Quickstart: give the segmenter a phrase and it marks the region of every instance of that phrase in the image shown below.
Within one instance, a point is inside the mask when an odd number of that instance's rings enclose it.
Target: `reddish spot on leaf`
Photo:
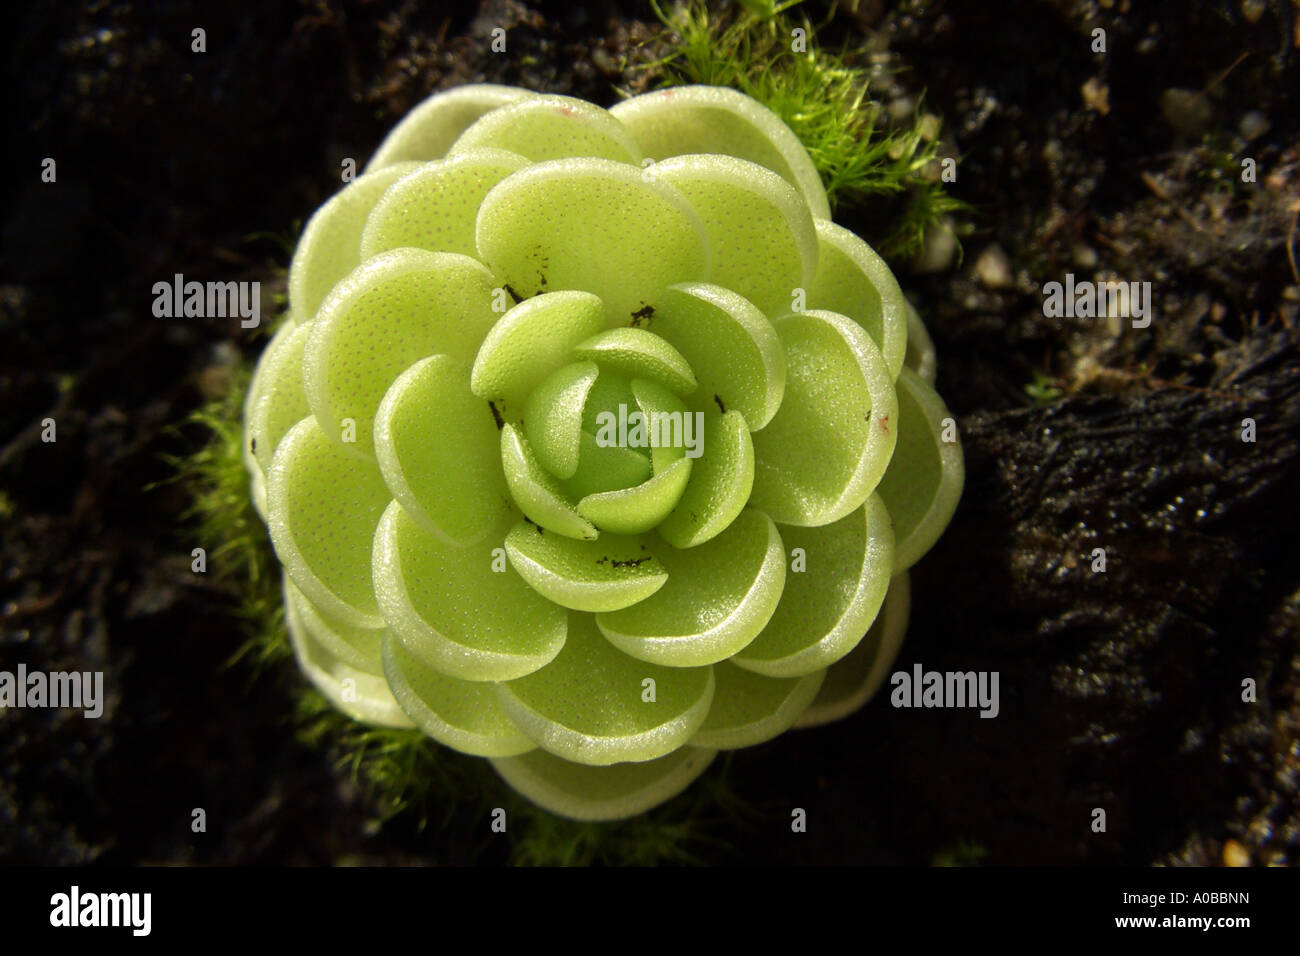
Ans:
[[[883,415],[877,419],[881,432],[887,434],[889,430],[889,415]]]

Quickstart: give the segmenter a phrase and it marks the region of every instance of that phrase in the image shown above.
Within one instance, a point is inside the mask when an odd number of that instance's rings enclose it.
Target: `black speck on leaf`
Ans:
[[[722,400],[719,395],[715,393],[714,398],[715,402],[719,408],[722,414],[726,415],[726,409],[724,404]]]

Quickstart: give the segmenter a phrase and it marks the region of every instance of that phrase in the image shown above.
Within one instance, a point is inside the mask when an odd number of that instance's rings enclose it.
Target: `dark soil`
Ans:
[[[965,258],[936,273],[895,263],[937,342],[940,391],[960,421],[967,468],[966,496],[948,533],[913,573],[914,616],[897,668],[1000,671],[1002,714],[892,709],[885,695],[846,722],[739,753],[728,765],[731,787],[759,811],[721,825],[703,857],[725,862],[1010,863],[1296,862],[1300,851],[1300,519],[1300,284],[1294,260],[1300,196],[1300,25],[1287,0],[1149,5],[1116,2],[864,3],[827,26],[825,40],[867,41],[903,66],[881,95],[926,97],[961,165],[954,192],[975,210],[959,224]],[[189,452],[202,434],[173,426],[227,386],[231,368],[265,343],[232,320],[154,319],[151,286],[180,272],[188,278],[280,282],[301,221],[335,188],[342,158],[366,159],[395,119],[432,90],[484,79],[614,103],[621,53],[657,33],[648,4],[486,4],[450,16],[411,2],[114,5],[73,0],[25,6],[5,31],[12,134],[5,154],[0,379],[0,669],[104,670],[108,704],[99,721],[60,710],[7,710],[0,720],[0,862],[89,863],[503,862],[507,852],[456,825],[417,830],[415,813],[376,826],[374,805],[326,753],[296,743],[288,711],[292,666],[262,677],[225,663],[244,641],[231,591],[191,572],[186,488],[170,483],[164,455]],[[1153,283],[1152,326],[1044,318],[1041,286],[1066,274]],[[847,208],[839,217],[872,237],[872,210]],[[489,52],[491,27],[510,30],[511,55]],[[808,833],[790,834],[789,807],[808,810]],[[191,52],[192,28],[207,30],[207,53]],[[57,183],[40,181],[43,158],[57,160]],[[206,809],[207,833],[190,832],[194,807]],[[40,440],[45,417],[57,421],[57,442]],[[1106,30],[1107,53],[1091,52],[1096,27]],[[1106,573],[1093,572],[1093,548],[1106,549]],[[1256,162],[1256,182],[1240,181],[1244,158]],[[1257,423],[1255,443],[1240,440],[1245,418]],[[1106,832],[1092,830],[1094,809],[1106,810]]]

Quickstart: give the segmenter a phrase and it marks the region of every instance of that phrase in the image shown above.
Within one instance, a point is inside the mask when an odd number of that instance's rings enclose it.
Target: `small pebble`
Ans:
[[[1109,89],[1107,85],[1101,82],[1094,76],[1082,85],[1081,92],[1085,108],[1104,116],[1109,113]]]
[[[1243,17],[1248,23],[1253,24],[1257,22],[1267,10],[1267,4],[1266,0],[1242,0],[1241,5],[1241,12]]]
[[[897,125],[901,125],[911,116],[915,109],[915,101],[909,96],[900,96],[889,103],[888,110],[891,121]]]
[[[1242,137],[1248,140],[1254,140],[1266,134],[1270,128],[1269,120],[1265,114],[1255,109],[1244,114],[1239,121],[1239,131]]]
[[[1222,854],[1223,864],[1228,867],[1244,867],[1249,866],[1251,862],[1249,852],[1243,845],[1234,839],[1229,839],[1224,844]]]
[[[1099,257],[1096,251],[1090,246],[1084,243],[1076,243],[1072,248],[1072,260],[1075,266],[1081,269],[1090,269],[1095,268],[1099,261]]]
[[[942,273],[952,268],[957,256],[958,246],[953,229],[953,224],[950,218],[945,217],[941,222],[926,230],[921,251],[914,264],[914,270],[918,273],[925,274]]]
[[[1208,129],[1213,120],[1213,106],[1208,97],[1201,91],[1173,88],[1168,88],[1161,96],[1161,109],[1165,118],[1176,131],[1185,135],[1196,135]]]
[[[1014,283],[1008,256],[998,244],[994,243],[983,250],[974,264],[974,271],[977,278],[986,288],[995,289],[1010,288]]]

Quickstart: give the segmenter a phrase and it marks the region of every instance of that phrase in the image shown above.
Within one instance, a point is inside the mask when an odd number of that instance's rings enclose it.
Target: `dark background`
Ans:
[[[737,754],[726,778],[751,811],[720,814],[698,857],[721,862],[1036,863],[1295,862],[1300,845],[1300,505],[1300,364],[1296,351],[1300,282],[1295,275],[1299,14],[1288,0],[1151,4],[1028,1],[861,3],[818,33],[824,45],[868,42],[905,69],[885,85],[939,113],[960,165],[964,259],[935,274],[893,263],[937,341],[940,391],[959,420],[966,456],[967,490],[951,529],[913,574],[914,619],[897,666],[1001,672],[1002,712],[892,710],[883,696],[848,721]],[[57,710],[0,713],[0,863],[143,863],[505,862],[511,855],[469,811],[420,830],[416,812],[377,825],[374,805],[327,750],[300,744],[288,719],[292,666],[262,676],[226,663],[244,640],[231,587],[191,573],[186,487],[156,484],[203,435],[172,426],[227,387],[233,367],[265,344],[230,320],[154,319],[151,286],[181,271],[187,279],[262,280],[264,296],[279,287],[301,222],[337,187],[340,157],[366,158],[393,122],[431,90],[482,79],[612,103],[630,43],[664,43],[649,5],[484,4],[483,8],[357,1],[242,4],[58,2],[24,5],[4,28],[7,116],[0,265],[0,668],[104,670],[108,707],[98,722]],[[1040,287],[1070,270],[1153,282],[1156,317],[1146,334],[1042,317]],[[836,212],[871,241],[888,204]],[[488,31],[507,27],[515,55],[490,55]],[[1108,90],[1104,112],[1080,92],[1090,78]],[[1258,184],[1237,182],[1241,156],[1258,160]],[[791,806],[808,809],[809,833],[789,833]],[[1108,573],[1092,574],[1086,555],[1107,548]],[[208,832],[190,833],[190,808],[206,808]],[[58,443],[39,441],[43,417],[57,419]],[[39,181],[45,156],[57,159],[57,184]],[[1095,26],[1107,29],[1108,53],[1089,50]],[[1257,443],[1240,442],[1242,418],[1257,420]],[[207,30],[207,53],[190,52],[193,27]],[[1091,832],[1092,807],[1107,809],[1107,832]],[[1245,677],[1258,682],[1258,702],[1240,701]]]

